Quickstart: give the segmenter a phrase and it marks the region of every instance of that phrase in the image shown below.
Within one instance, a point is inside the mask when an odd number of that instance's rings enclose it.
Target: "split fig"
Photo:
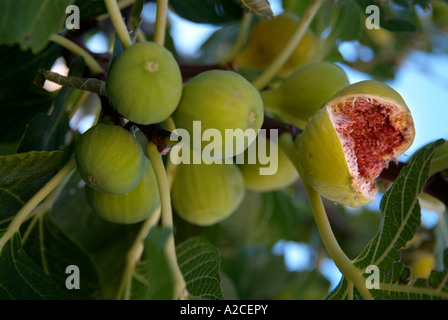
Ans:
[[[140,222],[146,219],[156,208],[160,202],[158,186],[153,168],[148,158],[146,158],[146,168],[145,173],[139,184],[135,188],[128,192],[121,194],[113,194],[96,191],[91,188],[87,187],[86,192],[88,201],[94,212],[104,219],[110,222],[124,224],[131,224]]]
[[[295,71],[275,89],[267,90],[261,92],[265,110],[273,113],[279,117],[284,121],[303,129],[309,120],[320,107],[329,99],[338,92],[350,84],[349,80],[344,70],[336,64],[329,62],[314,62],[301,67]]]
[[[106,87],[107,95],[111,104],[122,116],[135,123],[147,125],[161,122],[169,118],[176,108],[179,102],[182,92],[182,88],[183,82],[179,66],[173,55],[165,48],[153,42],[141,42],[132,45],[121,52],[112,64],[106,80]]]
[[[195,225],[202,226],[209,226],[220,222],[229,217],[240,205],[244,196],[244,180],[236,164],[207,164],[203,163],[199,164],[190,164],[182,163],[178,165],[176,174],[173,182],[172,193],[173,206],[178,215],[186,221]]]
[[[303,132],[295,141],[299,167],[299,172],[303,180],[323,196],[338,203],[354,207],[365,205],[371,202],[375,199],[377,192],[375,181],[384,168],[388,167],[389,161],[397,161],[397,157],[410,147],[415,135],[414,123],[409,110],[400,94],[390,87],[380,82],[368,80],[356,83],[346,87],[340,91],[319,109],[306,126]]]
[[[278,55],[281,51],[299,22],[299,17],[291,13],[284,12],[271,19],[264,19],[259,22],[253,30],[246,46],[240,54],[235,59],[235,64],[242,68],[249,68],[266,69]],[[299,67],[308,63],[312,60],[317,48],[317,39],[313,32],[308,29],[300,42],[282,68],[279,73],[280,76],[286,76]]]
[[[137,186],[142,178],[145,171],[145,163],[143,151],[139,144],[132,136],[130,132],[121,127],[115,125],[99,123],[83,133],[76,146],[75,152],[75,156],[77,167],[82,178],[88,186],[98,191],[118,194],[128,192]]]
[[[203,148],[212,143],[202,138],[205,131],[215,135],[211,138],[213,145],[212,151],[207,157],[213,159],[219,159],[230,158],[241,153],[254,141],[263,121],[263,104],[260,94],[256,88],[242,76],[235,72],[222,70],[211,70],[202,73],[189,80],[184,86],[182,97],[178,107],[172,116],[177,128],[186,130],[192,139],[201,139],[200,145],[191,144],[191,149],[199,155],[203,155]]]

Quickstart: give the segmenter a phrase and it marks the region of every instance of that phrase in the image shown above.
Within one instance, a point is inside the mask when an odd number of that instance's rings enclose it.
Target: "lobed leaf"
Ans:
[[[180,269],[184,276],[190,298],[204,299],[209,300],[222,300],[223,298],[220,285],[220,254],[217,249],[201,238],[197,237],[193,237],[177,246],[176,250]]]
[[[44,49],[48,42],[51,35],[61,29],[65,20],[66,16],[65,10],[74,0],[35,0],[31,1],[23,0],[4,0],[0,2],[0,44],[19,44],[22,50],[26,50],[31,49],[32,53],[37,53]]]
[[[56,300],[67,299],[67,297],[60,288],[53,282],[51,278],[46,275],[43,270],[36,265],[22,248],[20,237],[17,233],[13,238],[6,243],[0,256],[0,299],[5,300],[9,300],[13,299],[20,300]],[[0,229],[0,237],[5,232]]]
[[[33,260],[37,264],[42,268],[65,293],[70,299],[101,299],[102,295],[97,274],[91,260],[81,248],[69,238],[66,235],[51,219],[47,211],[38,219],[37,224],[27,238],[23,245],[26,251]],[[71,265],[74,265],[80,269],[79,289],[66,290],[65,282],[69,274],[66,273],[66,268]]]
[[[171,232],[171,229],[156,227],[158,228],[152,228],[144,242],[144,250],[142,259],[137,265],[134,273],[132,277],[132,284],[131,299],[136,300],[168,300],[173,298],[173,287],[174,281],[170,271],[170,266],[165,254],[164,248]]]
[[[381,228],[364,250],[354,261],[355,266],[360,270],[366,270],[367,267],[372,265],[378,267],[381,273],[381,281],[384,282],[384,275],[389,274],[389,272],[400,258],[400,250],[412,239],[420,224],[420,206],[418,201],[418,197],[422,190],[428,178],[431,162],[438,148],[443,144],[444,140],[441,139],[429,144],[417,151],[411,159],[408,165],[403,168],[395,181],[390,188],[385,194],[381,202],[381,210],[383,217]],[[328,297],[332,299],[340,299],[348,296],[349,290],[345,277],[343,278],[339,285]],[[379,291],[375,290],[372,294],[379,295]]]
[[[62,166],[64,162],[64,154],[60,151],[55,151],[51,152],[30,152],[4,156],[0,156],[0,222],[4,222],[16,214],[19,209],[47,182],[53,177]]]

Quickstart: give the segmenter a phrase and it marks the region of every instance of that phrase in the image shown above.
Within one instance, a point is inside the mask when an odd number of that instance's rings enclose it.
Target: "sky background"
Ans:
[[[412,113],[416,130],[416,136],[413,144],[407,152],[399,159],[405,161],[417,150],[426,144],[440,138],[448,139],[448,56],[444,54],[431,54],[420,52],[411,52],[398,71],[395,80],[387,83],[402,95]],[[285,255],[285,263],[289,270],[294,271],[308,270],[317,267],[321,272],[331,283],[330,290],[339,282],[341,274],[330,259],[325,259],[316,267],[316,256],[314,251],[308,244],[285,241],[279,241],[273,249],[273,254]],[[196,56],[203,42],[218,28],[214,26],[203,24],[195,24],[181,18],[169,11],[169,19],[172,26],[172,36],[178,51],[186,56]],[[355,42],[344,43],[339,47],[342,55],[348,60],[358,58],[359,52],[359,44]],[[100,34],[91,39],[88,44],[91,50],[97,52],[103,52],[107,50],[107,42]],[[341,65],[347,73],[351,83],[371,79],[369,75],[353,70],[345,66]],[[146,3],[142,16],[146,21],[155,21],[155,3]],[[424,210],[422,210],[422,222],[430,227],[437,223],[437,214]],[[275,15],[281,13],[282,9],[279,0],[269,0]],[[381,197],[369,206],[374,210],[378,210]],[[362,53],[369,56],[368,50]]]

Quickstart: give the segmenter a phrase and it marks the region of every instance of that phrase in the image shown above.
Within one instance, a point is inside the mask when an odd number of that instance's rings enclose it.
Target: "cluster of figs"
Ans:
[[[377,189],[374,181],[391,160],[395,161],[412,144],[415,133],[411,114],[400,94],[382,82],[364,81],[351,84],[342,68],[331,62],[311,62],[312,54],[308,54],[316,44],[309,33],[296,52],[302,59],[292,56],[296,63],[291,62],[290,72],[283,71],[284,77],[274,85],[259,92],[245,77],[235,71],[225,70],[211,70],[203,72],[184,82],[178,63],[169,50],[153,42],[138,42],[124,49],[112,63],[106,81],[106,90],[109,101],[119,114],[128,120],[140,125],[161,124],[171,117],[177,128],[181,128],[193,135],[195,121],[201,121],[201,130],[213,128],[223,132],[227,129],[239,130],[243,135],[246,129],[260,130],[266,113],[304,130],[294,141],[295,151],[293,160],[275,143],[267,139],[267,153],[277,152],[278,170],[272,175],[260,175],[261,163],[194,162],[178,164],[172,186],[171,197],[174,210],[184,221],[201,226],[213,225],[229,217],[241,204],[246,190],[265,192],[283,189],[303,179],[323,196],[337,203],[354,207],[367,204],[375,199]],[[102,218],[115,223],[127,224],[140,222],[148,217],[161,202],[155,173],[145,146],[128,130],[115,124],[98,123],[81,135],[75,150],[77,168],[86,185],[87,198],[93,210]],[[246,48],[236,60],[243,67],[248,55],[252,55],[263,46],[262,41],[271,42],[258,55],[274,55],[268,50],[278,50],[267,37],[259,37],[256,28]],[[252,139],[242,136],[245,142],[227,153],[225,142],[213,155],[215,159],[233,157],[246,152],[251,144],[267,137],[259,135]],[[263,25],[276,23],[284,30],[298,22],[294,16],[282,14],[273,19],[261,21],[257,27],[272,31],[276,28]],[[201,156],[191,151],[192,157]]]

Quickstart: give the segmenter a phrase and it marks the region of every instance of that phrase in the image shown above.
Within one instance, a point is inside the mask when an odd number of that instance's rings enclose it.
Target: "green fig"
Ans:
[[[240,205],[244,196],[244,180],[236,164],[207,164],[203,163],[199,164],[190,164],[182,163],[178,165],[172,188],[172,195],[173,207],[179,216],[188,222],[200,226],[209,226],[220,222],[229,217]]]
[[[161,122],[169,118],[176,108],[181,98],[183,82],[179,66],[173,55],[165,48],[153,42],[141,42],[134,44],[123,50],[112,64],[106,80],[106,87],[107,95],[111,104],[122,116],[135,123],[147,125]]]
[[[234,63],[240,68],[249,68],[266,69],[278,55],[281,51],[299,22],[299,17],[290,12],[284,12],[271,19],[263,19],[256,25],[251,34],[246,46],[240,54],[235,58]],[[318,47],[318,40],[312,31],[308,29],[301,40],[279,72],[279,76],[287,76],[297,68],[310,62],[315,54]]]
[[[446,32],[448,32],[448,3],[438,0],[434,0],[431,2],[432,10],[432,16],[434,24],[438,27]]]
[[[271,112],[279,117],[284,121],[303,129],[309,120],[320,107],[329,99],[338,92],[350,84],[349,80],[344,70],[336,64],[329,62],[314,62],[301,67],[293,73],[275,89],[267,90],[261,92],[265,110]]]
[[[130,132],[121,127],[115,125],[99,123],[83,133],[76,146],[75,153],[75,158],[78,170],[82,178],[88,186],[98,191],[118,194],[128,192],[137,186],[142,178],[145,171],[145,163],[143,151],[139,144],[132,136]]]
[[[230,158],[243,152],[256,138],[257,133],[263,122],[263,102],[257,89],[242,76],[235,72],[222,70],[211,70],[202,73],[189,80],[184,86],[182,97],[178,107],[172,116],[177,128],[187,130],[192,140],[201,139],[198,144],[191,143],[190,148],[199,155],[212,159],[221,159]],[[203,149],[213,142],[213,151],[204,156]],[[211,142],[202,137],[207,133],[212,134]]]
[[[160,202],[159,192],[155,174],[150,161],[146,157],[146,168],[145,173],[139,184],[135,188],[128,192],[121,194],[113,194],[96,191],[88,187],[86,189],[87,197],[88,201],[94,212],[104,219],[110,222],[124,224],[131,224],[140,222],[146,219],[156,209]]]
[[[240,170],[244,178],[245,185],[247,189],[258,192],[265,192],[279,190],[288,187],[297,181],[299,177],[298,172],[284,151],[275,143],[269,140],[264,136],[259,134],[256,140],[263,140],[266,145],[266,154],[269,158],[270,162],[276,162],[275,164],[271,163],[263,164],[257,156],[255,163],[250,163],[248,155],[245,155],[245,162],[239,165]],[[265,174],[260,170],[263,168],[272,168],[272,174]],[[246,153],[251,150],[252,144],[246,151]]]
[[[375,199],[377,192],[375,180],[388,165],[389,161],[397,161],[397,157],[410,147],[415,135],[414,123],[409,110],[400,94],[390,87],[380,82],[368,80],[356,83],[346,87],[340,91],[320,108],[306,126],[303,132],[295,141],[299,167],[299,172],[302,179],[323,196],[338,203],[354,207],[365,205],[371,202]]]

